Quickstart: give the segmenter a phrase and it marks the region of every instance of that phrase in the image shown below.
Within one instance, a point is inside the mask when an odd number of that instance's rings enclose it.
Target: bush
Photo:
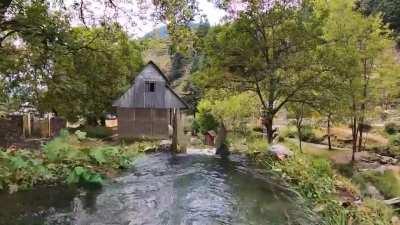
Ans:
[[[400,132],[400,124],[397,124],[393,122],[389,122],[391,123],[386,123],[385,126],[385,130],[388,134],[393,135],[391,134],[395,134],[399,132]]]
[[[67,130],[62,130],[59,136],[54,139],[43,146],[43,152],[32,152],[24,150],[12,151],[0,151],[0,190],[7,189],[12,193],[20,189],[25,189],[39,183],[65,181],[69,183],[101,184],[105,175],[127,167],[132,163],[135,156],[153,143],[137,143],[127,146],[108,146],[97,140],[84,138],[83,132],[77,132],[78,136],[69,134]]]
[[[97,138],[102,139],[110,137],[113,134],[111,129],[107,127],[101,126],[86,126],[81,130],[84,132],[86,132],[86,136],[92,138]]]
[[[297,135],[297,131],[295,127],[293,126],[289,126],[282,128],[280,131],[279,136],[290,138],[295,138]]]
[[[71,171],[66,180],[68,184],[90,184],[99,185],[103,184],[103,180],[102,176],[98,173],[93,171],[90,169],[79,166],[77,166]]]
[[[204,133],[210,130],[212,130],[216,131],[218,127],[219,123],[218,122],[211,113],[207,112],[201,112],[203,113],[198,113],[197,116],[193,122],[193,124],[192,126],[197,132]]]
[[[374,199],[368,199],[368,198],[364,200],[362,204],[353,211],[354,223],[354,224],[367,225],[392,225],[392,224],[391,220],[394,215],[394,210],[382,202]]]
[[[334,180],[333,173],[330,162],[328,160],[320,158],[316,158],[303,154],[296,152],[295,156],[284,161],[278,162],[272,159],[267,160],[267,164],[271,166],[273,170],[278,171],[282,173],[283,177],[287,178],[293,184],[294,184],[301,193],[301,194],[309,199],[319,201],[324,198],[328,198],[334,191]]]
[[[268,167],[279,174],[286,180],[305,198],[311,201],[316,209],[318,209],[318,214],[322,216],[322,224],[333,225],[346,225],[350,224],[365,225],[390,225],[392,216],[394,215],[393,210],[382,202],[370,199],[367,199],[359,205],[351,205],[347,207],[342,206],[337,199],[337,187],[358,196],[358,189],[347,179],[335,173],[330,162],[326,159],[312,157],[299,152],[297,148],[290,146],[295,153],[294,157],[292,157],[284,161],[278,161],[268,158],[264,161]]]
[[[254,127],[252,130],[252,131],[260,133],[263,133],[263,128],[261,127]]]
[[[389,138],[389,142],[391,146],[396,146],[400,147],[400,134],[396,134],[398,135],[393,135],[390,137]]]

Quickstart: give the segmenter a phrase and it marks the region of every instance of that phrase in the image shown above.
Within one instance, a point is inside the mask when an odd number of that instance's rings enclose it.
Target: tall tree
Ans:
[[[321,20],[314,12],[311,5],[307,0],[300,3],[296,1],[246,1],[244,10],[240,12],[234,21],[226,25],[213,29],[207,37],[206,45],[208,62],[212,67],[220,68],[218,74],[214,73],[212,77],[204,77],[210,80],[209,84],[219,85],[223,87],[232,86],[237,89],[254,91],[262,106],[266,123],[268,142],[272,142],[274,133],[273,122],[275,116],[285,104],[291,101],[296,101],[298,94],[313,87],[317,80],[320,69],[317,62],[317,47],[321,42],[322,33],[320,24]],[[215,82],[218,78],[221,82]]]
[[[332,61],[336,73],[343,81],[347,86],[347,94],[349,101],[350,114],[351,116],[353,160],[355,156],[355,152],[362,147],[362,143],[367,109],[370,107],[372,79],[379,77],[375,75],[379,66],[378,59],[390,42],[388,36],[389,32],[382,24],[381,19],[377,16],[364,17],[361,13],[354,11],[354,1],[335,0],[328,3],[329,11],[329,16],[325,28],[325,38],[331,47],[336,59]]]
[[[72,31],[73,40],[85,46],[76,51],[69,53],[61,52],[55,56],[54,61],[52,78],[47,82],[47,88],[42,97],[43,98],[41,108],[55,111],[71,120],[75,120],[80,117],[85,117],[91,123],[95,125],[97,120],[104,116],[104,113],[110,111],[111,103],[128,87],[143,64],[141,56],[141,48],[135,41],[129,40],[126,33],[122,31],[120,26],[114,25],[101,28],[90,29],[82,28],[74,28]]]

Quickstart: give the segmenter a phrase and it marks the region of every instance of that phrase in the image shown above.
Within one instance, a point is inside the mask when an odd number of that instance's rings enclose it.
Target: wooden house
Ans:
[[[163,139],[170,138],[172,135],[169,128],[173,129],[173,133],[179,129],[182,118],[181,110],[189,107],[174,91],[170,86],[168,79],[155,63],[150,61],[138,75],[133,84],[120,98],[113,103],[113,106],[117,108],[118,126],[118,136],[124,138],[140,138]]]

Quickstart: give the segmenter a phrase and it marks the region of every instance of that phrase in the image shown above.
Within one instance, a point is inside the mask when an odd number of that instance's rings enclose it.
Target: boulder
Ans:
[[[283,160],[293,155],[293,152],[286,147],[286,146],[279,144],[274,144],[269,147],[268,152],[272,155],[276,157],[280,160]]]
[[[395,158],[389,157],[390,156],[377,155],[380,162],[380,163],[385,164],[391,164],[393,165],[397,163],[399,161]]]
[[[171,149],[172,142],[170,141],[172,140],[161,140],[159,146],[159,150],[163,151],[167,151]]]

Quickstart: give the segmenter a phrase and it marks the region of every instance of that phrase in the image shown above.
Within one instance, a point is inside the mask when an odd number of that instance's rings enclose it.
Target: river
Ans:
[[[75,188],[62,186],[37,188],[12,194],[0,193],[0,225],[160,225],[275,225],[294,224],[307,225],[311,224],[300,202],[294,195],[280,187],[279,182],[267,175],[243,157],[234,155],[227,159],[201,154],[182,154],[174,155],[167,153],[154,153],[140,157],[132,168],[106,183],[102,188],[94,189]]]

